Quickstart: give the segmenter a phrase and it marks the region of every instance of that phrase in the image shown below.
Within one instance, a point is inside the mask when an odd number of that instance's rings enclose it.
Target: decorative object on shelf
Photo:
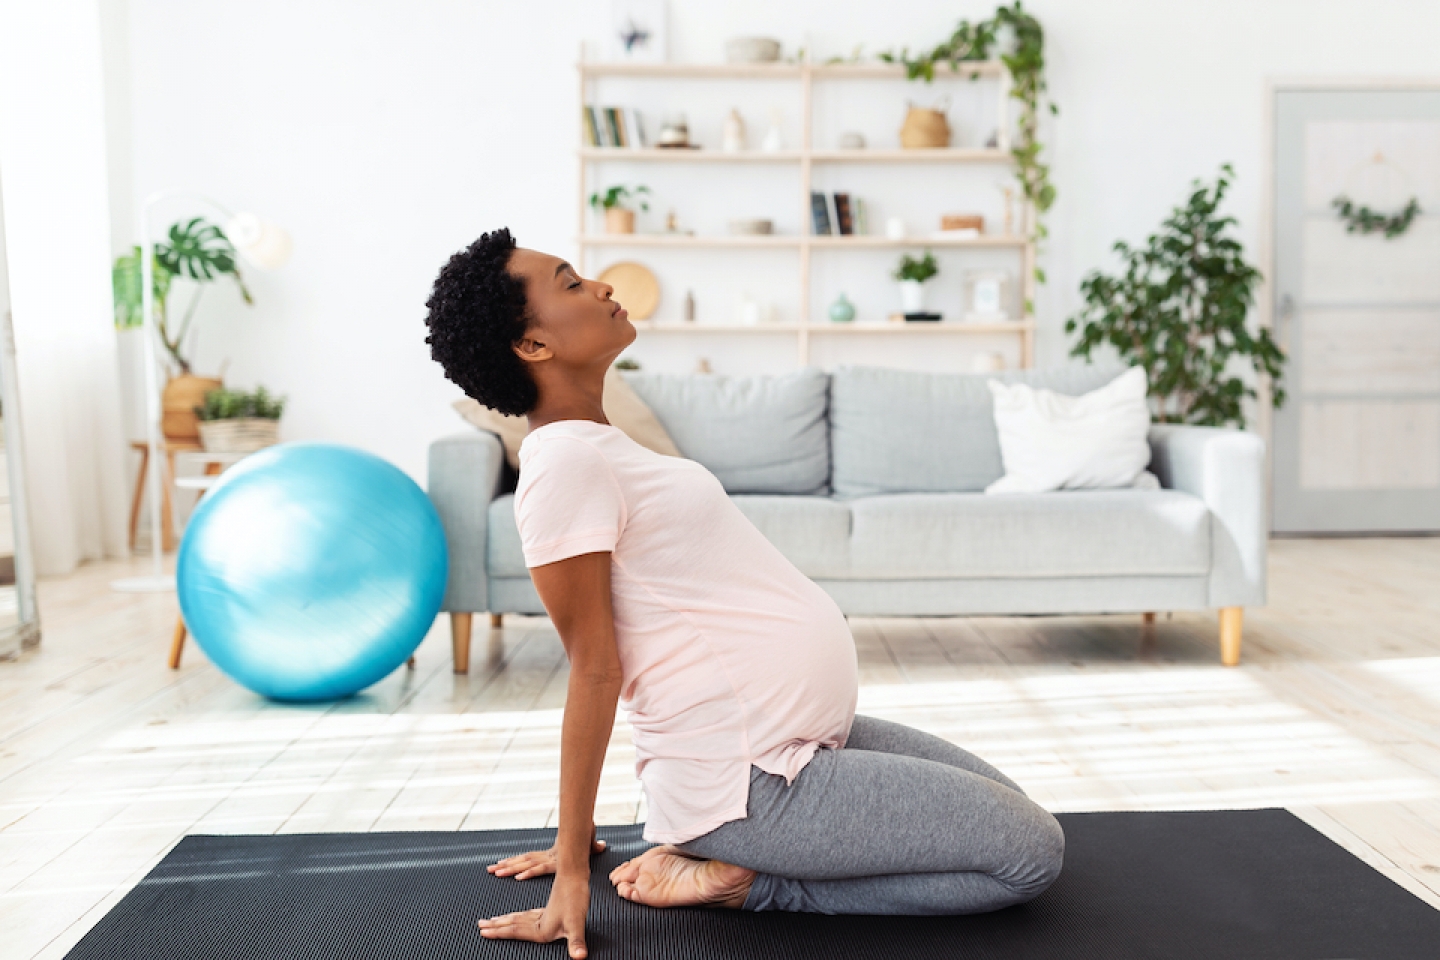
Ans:
[[[678,236],[694,236],[694,230],[682,230],[679,225],[677,215],[673,207],[667,214],[665,229],[666,234]]]
[[[664,63],[667,58],[667,12],[664,0],[611,0],[611,36],[616,60],[629,62]]]
[[[1004,182],[996,185],[1001,192],[1003,197],[1004,237],[1014,236],[1014,221],[1013,208],[1015,192],[1013,185],[1009,182]]]
[[[614,367],[619,370],[637,371],[641,369],[640,363],[629,357],[623,357],[615,362]]]
[[[849,322],[854,320],[856,313],[855,307],[848,299],[843,290],[837,298],[828,308],[828,314],[831,321],[838,322]]]
[[[706,374],[714,372],[707,358],[700,356],[697,360],[696,366],[693,372],[699,374]]]
[[[945,113],[949,108],[949,97],[941,99],[936,107],[930,108],[921,107],[907,101],[907,113],[899,134],[902,147],[908,149],[924,149],[945,148],[950,145],[952,132]]]
[[[903,315],[906,322],[938,322],[943,319],[941,313],[922,310],[905,312]]]
[[[915,319],[911,315],[923,313],[925,309],[925,299],[924,284],[938,273],[938,265],[932,253],[928,249],[919,260],[904,253],[892,277],[899,282],[903,310],[909,319]]]
[[[989,269],[974,269],[965,271],[963,276],[965,320],[975,322],[990,322],[1005,321],[1009,319],[1006,305],[1009,301],[1010,274],[1006,271]]]
[[[1417,197],[1412,196],[1400,212],[1390,215],[1376,212],[1365,206],[1355,206],[1347,196],[1340,195],[1330,202],[1346,225],[1346,232],[1366,234],[1383,232],[1386,239],[1392,239],[1402,235],[1408,230],[1414,219],[1421,211]]]
[[[633,198],[641,210],[648,211],[648,203],[641,195],[650,193],[650,189],[642,184],[632,188],[617,184],[608,188],[602,193],[593,193],[588,200],[592,207],[604,211],[606,232],[610,234],[634,234],[635,211],[624,205]]]
[[[1006,367],[1005,355],[998,351],[988,351],[975,354],[971,360],[971,372],[980,374],[1002,372]]]
[[[770,113],[770,124],[766,134],[762,141],[760,148],[762,152],[771,153],[777,153],[782,151],[784,147],[783,136],[781,130],[781,113],[779,108],[771,108]]]
[[[688,122],[686,116],[682,113],[672,113],[664,116],[656,143],[656,148],[669,149],[690,149]]]
[[[722,151],[728,153],[738,153],[747,149],[747,135],[745,123],[737,108],[732,108],[726,118],[722,133]]]
[[[751,63],[771,63],[779,61],[781,56],[781,42],[775,39],[758,37],[742,37],[729,39],[725,44],[725,52],[726,62],[734,64]]]
[[[1000,6],[992,18],[973,23],[962,19],[949,39],[911,59],[907,48],[896,54],[888,50],[877,55],[883,61],[904,63],[908,78],[933,81],[936,63],[947,62],[956,69],[964,63],[989,59],[992,46],[997,46],[1001,28],[1008,28],[1013,41],[1009,50],[1000,52],[999,58],[1011,75],[1010,96],[1022,104],[1017,119],[1018,137],[1009,150],[1016,163],[1016,176],[1025,197],[1033,206],[1036,213],[1032,227],[1032,242],[1038,245],[1048,234],[1041,217],[1054,204],[1055,190],[1049,179],[1049,165],[1040,161],[1042,146],[1037,138],[1041,96],[1046,92],[1043,28],[1038,20],[1023,9],[1021,0],[1016,0],[1012,7]],[[1037,263],[1034,269],[1034,278],[1043,284],[1046,276]],[[1051,100],[1047,105],[1051,115],[1058,114],[1058,107]]]
[[[652,316],[660,301],[660,286],[654,274],[642,264],[631,261],[621,261],[607,267],[596,279],[614,288],[613,298],[625,308],[632,321],[645,320]]]
[[[1118,240],[1113,249],[1123,257],[1123,271],[1116,277],[1093,271],[1080,283],[1084,308],[1065,322],[1066,333],[1081,332],[1070,355],[1088,358],[1097,347],[1113,346],[1122,359],[1146,369],[1154,417],[1159,421],[1215,426],[1244,425],[1243,400],[1257,397],[1255,389],[1233,373],[1231,360],[1245,360],[1257,374],[1271,377],[1274,406],[1280,407],[1286,397],[1280,382],[1286,357],[1265,327],[1252,332],[1246,317],[1262,275],[1245,260],[1242,246],[1229,230],[1237,221],[1217,212],[1235,172],[1227,163],[1211,187],[1197,179],[1186,203],[1176,208],[1141,250]]]
[[[851,150],[858,150],[866,148],[866,139],[862,133],[854,131],[848,131],[840,134],[837,143],[838,149]]]
[[[694,322],[696,319],[696,305],[694,296],[692,290],[687,290],[684,305],[684,315],[683,319],[688,322]]]
[[[742,294],[737,313],[738,322],[742,325],[749,326],[758,325],[763,319],[762,305],[746,292]]]
[[[741,236],[758,235],[771,235],[774,231],[773,220],[760,218],[741,218],[728,220],[729,232],[733,235]]]
[[[203,405],[193,408],[198,419],[200,440],[206,452],[236,453],[251,452],[278,443],[278,426],[286,401],[285,397],[272,397],[264,386],[257,386],[254,392],[234,391],[223,388],[212,390],[205,395]]]
[[[885,232],[886,237],[892,240],[903,240],[907,235],[907,228],[904,219],[899,217],[891,217],[886,219]]]
[[[984,230],[984,216],[979,214],[946,214],[941,216],[941,232],[973,231],[973,235],[980,235]]]

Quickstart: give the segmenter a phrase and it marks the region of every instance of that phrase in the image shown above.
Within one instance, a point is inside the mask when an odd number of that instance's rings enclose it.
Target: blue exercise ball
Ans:
[[[346,697],[376,682],[406,662],[427,633],[440,608],[448,576],[448,550],[439,517],[425,492],[401,470],[373,454],[329,442],[292,442],[259,450],[225,472],[203,497],[189,520],[177,559],[177,590],[184,621],[205,654],[226,674],[257,693],[279,700],[312,701]]]

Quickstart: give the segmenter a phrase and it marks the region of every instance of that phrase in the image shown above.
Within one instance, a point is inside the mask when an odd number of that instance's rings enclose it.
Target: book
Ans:
[[[595,109],[592,105],[587,105],[583,108],[582,116],[584,131],[587,145],[591,147],[599,147],[603,145],[597,120]]]
[[[820,236],[830,235],[832,232],[825,193],[812,190],[811,196],[812,230],[813,235]]]
[[[861,198],[854,198],[852,202],[854,217],[854,226],[856,235],[868,235],[868,219],[865,201]]]
[[[836,192],[833,197],[836,214],[836,224],[839,234],[848,236],[854,234],[850,197],[848,193],[842,192]]]
[[[645,133],[641,115],[638,109],[630,108],[626,111],[629,116],[629,131],[631,135],[631,147],[643,149],[650,147]]]
[[[623,148],[627,146],[622,117],[618,109],[614,107],[603,108],[611,146]]]
[[[827,205],[827,213],[830,226],[830,234],[835,235],[840,235],[838,211],[836,207],[834,194],[822,194]]]

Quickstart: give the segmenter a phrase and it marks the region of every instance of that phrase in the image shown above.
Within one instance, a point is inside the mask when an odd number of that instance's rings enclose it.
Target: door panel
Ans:
[[[1282,90],[1276,94],[1275,269],[1276,334],[1291,357],[1287,366],[1288,402],[1274,418],[1273,527],[1286,532],[1440,531],[1440,90]],[[1396,238],[1347,232],[1331,203],[1340,194],[1383,213],[1398,212],[1413,195],[1422,210],[1407,232]]]

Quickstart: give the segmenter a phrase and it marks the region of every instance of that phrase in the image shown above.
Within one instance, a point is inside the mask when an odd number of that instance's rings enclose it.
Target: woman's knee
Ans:
[[[1022,868],[1005,881],[1027,900],[1037,896],[1054,883],[1059,876],[1063,867],[1065,844],[1064,832],[1056,818],[1047,811],[1041,810],[1032,829]]]

